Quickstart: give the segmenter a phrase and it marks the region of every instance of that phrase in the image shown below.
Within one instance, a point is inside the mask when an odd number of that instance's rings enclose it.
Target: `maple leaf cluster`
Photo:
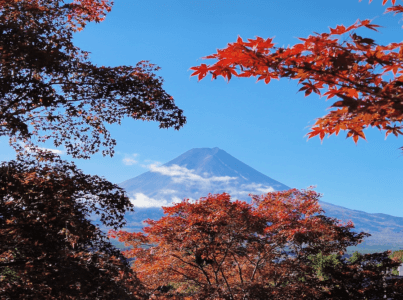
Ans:
[[[135,259],[132,268],[146,288],[153,299],[259,299],[363,299],[367,296],[384,298],[385,292],[391,295],[403,292],[403,283],[391,282],[385,290],[377,289],[383,280],[382,271],[399,264],[389,258],[387,253],[368,255],[352,264],[341,258],[347,247],[356,245],[369,234],[352,232],[353,223],[341,224],[335,219],[324,216],[318,201],[320,195],[312,190],[301,191],[294,189],[287,191],[269,193],[260,197],[253,195],[253,203],[249,204],[243,201],[231,201],[229,194],[218,194],[199,199],[195,203],[185,200],[171,207],[164,207],[164,216],[159,220],[146,220],[148,226],[138,233],[131,233],[123,231],[110,231],[110,236],[117,238],[132,248],[124,252],[126,257]],[[316,266],[313,262],[312,255],[336,255],[341,264],[333,268],[326,268],[328,280],[322,280],[316,273]]]
[[[384,46],[378,44],[372,39],[359,36],[354,32],[358,29],[363,28],[377,31],[378,25],[374,24],[369,20],[358,20],[353,24],[347,27],[340,24],[326,33],[317,33],[306,38],[299,38],[301,42],[290,47],[275,47],[272,38],[265,39],[258,37],[245,41],[239,37],[235,43],[230,43],[226,48],[217,50],[218,52],[203,58],[217,60],[213,65],[202,64],[191,68],[195,72],[190,76],[198,76],[199,81],[211,73],[213,79],[221,76],[229,81],[233,76],[240,77],[256,77],[258,81],[262,80],[267,84],[273,79],[288,78],[297,80],[306,96],[314,93],[329,99],[335,97],[339,99],[331,106],[332,110],[324,117],[318,118],[308,134],[308,139],[318,135],[322,141],[326,135],[339,134],[340,130],[347,131],[347,137],[351,137],[356,144],[359,138],[365,139],[364,128],[375,127],[386,132],[386,136],[392,133],[396,136],[402,135],[403,107],[403,42],[393,43]],[[392,0],[392,7],[387,8],[385,12],[403,13],[403,6],[395,5],[396,1]],[[383,6],[389,1],[383,0]]]

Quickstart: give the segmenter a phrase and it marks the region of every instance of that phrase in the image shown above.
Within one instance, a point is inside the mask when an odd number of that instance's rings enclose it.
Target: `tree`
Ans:
[[[329,267],[333,268],[340,264],[340,259],[339,261],[340,256],[338,254],[334,253],[326,256],[321,253],[317,253],[319,254],[313,255],[309,258],[312,262],[312,266],[313,266],[316,272],[316,276],[321,280],[329,280],[330,276],[324,270],[329,268]]]
[[[325,290],[332,290],[331,299],[381,299],[385,298],[392,299],[397,299],[403,294],[403,281],[396,278],[387,278],[390,274],[390,270],[396,268],[395,266],[399,264],[397,260],[392,258],[389,251],[381,253],[367,254],[363,255],[357,251],[348,259],[336,254],[324,255],[321,253],[310,257],[313,266],[319,279],[325,282],[323,285]]]
[[[111,138],[105,124],[119,123],[125,115],[137,120],[158,121],[160,128],[181,128],[186,122],[183,112],[174,103],[173,97],[166,93],[162,87],[163,80],[154,74],[159,68],[145,61],[140,61],[136,66],[98,67],[89,62],[89,53],[81,50],[72,44],[73,33],[78,30],[82,30],[87,22],[102,20],[111,8],[111,2],[104,0],[76,0],[72,1],[56,0],[0,0],[0,7],[0,136],[11,136],[11,143],[18,147],[18,142],[23,141],[32,147],[47,140],[53,140],[55,146],[65,145],[67,153],[77,157],[87,158],[102,147],[104,155],[113,155],[115,140]]]
[[[365,260],[369,264],[361,271],[356,264],[348,264],[344,261],[331,270],[323,269],[330,280],[324,280],[318,274],[311,256],[320,255],[344,254],[348,246],[356,245],[369,234],[352,232],[353,224],[341,225],[336,219],[325,217],[318,203],[320,195],[312,190],[303,191],[293,190],[269,193],[261,197],[253,196],[252,205],[242,201],[232,202],[228,194],[210,195],[193,203],[187,200],[170,207],[164,207],[165,216],[157,221],[147,220],[148,226],[143,229],[144,233],[130,233],[123,231],[111,231],[110,235],[117,238],[132,248],[124,253],[126,257],[135,259],[132,266],[141,281],[153,297],[160,299],[171,297],[177,299],[358,299],[368,296],[383,298],[382,283],[379,283],[381,271],[396,264],[386,256],[368,256]],[[384,264],[374,269],[370,261],[380,259]]]
[[[399,264],[403,264],[403,250],[396,250],[398,251],[394,251],[390,256],[391,259],[395,258],[396,259],[401,263]],[[399,275],[399,273],[397,267],[395,268],[393,268],[392,274],[395,275]]]
[[[394,251],[391,256],[392,257],[390,258],[395,257],[402,261],[403,263],[403,250],[396,250],[398,251]]]
[[[137,120],[158,121],[160,128],[180,129],[186,122],[182,110],[176,106],[173,99],[162,87],[163,80],[154,74],[159,68],[145,61],[139,62],[136,66],[98,67],[89,62],[89,53],[81,50],[72,44],[73,33],[82,30],[89,21],[101,22],[111,8],[112,2],[108,0],[0,0],[0,136],[10,136],[10,143],[17,151],[17,160],[0,164],[0,299],[93,299],[99,297],[103,299],[135,299],[143,297],[142,288],[124,257],[106,240],[106,236],[90,222],[90,213],[99,214],[101,223],[117,229],[124,225],[124,213],[132,208],[132,204],[118,186],[96,176],[85,175],[72,164],[61,160],[58,156],[39,147],[41,143],[51,139],[56,147],[64,145],[68,153],[77,158],[86,158],[103,148],[103,154],[112,156],[115,143],[106,128],[106,124],[119,123],[125,115]]]
[[[374,24],[369,20],[358,21],[347,27],[340,25],[330,29],[330,33],[317,33],[306,38],[299,38],[302,42],[286,48],[282,47],[275,47],[272,38],[264,39],[260,37],[246,41],[239,37],[235,43],[230,43],[226,48],[204,58],[217,60],[213,65],[202,64],[196,67],[192,67],[193,72],[192,76],[197,76],[201,81],[209,72],[214,80],[220,75],[229,81],[232,76],[243,77],[257,77],[257,81],[262,80],[267,84],[273,79],[285,78],[296,79],[307,97],[313,92],[328,99],[334,97],[339,98],[331,105],[332,110],[326,115],[318,119],[307,135],[311,138],[318,135],[322,141],[326,135],[338,134],[340,130],[347,130],[347,137],[352,137],[355,143],[361,138],[365,139],[364,128],[375,127],[386,132],[386,136],[391,133],[397,136],[402,134],[403,108],[403,42],[389,44],[384,46],[378,44],[372,39],[359,36],[354,32],[360,28],[366,28],[377,31],[378,25]],[[396,0],[391,0],[393,6],[386,8],[386,12],[403,13],[403,5],[395,5]],[[389,1],[383,0],[383,6]]]
[[[114,248],[99,229],[90,222],[89,214],[100,214],[102,223],[117,229],[124,224],[123,213],[132,206],[120,187],[96,176],[85,175],[73,165],[61,161],[39,165],[36,161],[25,161],[3,162],[0,167],[0,299],[94,299],[98,297],[105,299],[142,299],[141,286],[136,276],[130,269],[127,261],[118,250]]]

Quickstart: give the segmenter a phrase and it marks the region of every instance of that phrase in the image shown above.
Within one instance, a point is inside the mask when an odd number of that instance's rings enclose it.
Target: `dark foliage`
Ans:
[[[123,225],[123,212],[130,207],[128,199],[120,188],[96,176],[84,175],[71,164],[60,161],[38,165],[35,161],[12,161],[0,165],[0,299],[93,299],[97,297],[104,299],[124,299],[139,298],[141,289],[138,281],[125,258],[109,242],[103,233],[89,221],[89,213],[100,213],[102,222],[106,225],[118,228]]]
[[[74,156],[86,158],[103,148],[103,155],[113,155],[115,140],[111,138],[105,124],[120,123],[125,116],[138,120],[157,121],[160,128],[180,128],[187,122],[181,111],[174,103],[174,99],[162,88],[163,80],[153,74],[159,68],[145,61],[139,62],[136,66],[100,67],[94,65],[88,61],[89,53],[81,50],[73,45],[72,40],[74,31],[83,27],[90,17],[85,18],[83,11],[99,22],[103,9],[111,9],[101,0],[75,1],[71,4],[61,0],[36,0],[12,1],[2,0],[0,6],[0,135],[9,136],[28,143],[34,143],[52,139],[56,147],[64,144],[68,153]],[[96,11],[98,5],[101,11]]]

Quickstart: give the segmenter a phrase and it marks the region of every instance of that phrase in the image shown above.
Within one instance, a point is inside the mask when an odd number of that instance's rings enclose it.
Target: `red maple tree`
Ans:
[[[382,271],[397,264],[388,258],[388,252],[378,256],[370,255],[358,262],[351,264],[340,258],[340,265],[332,269],[325,270],[329,279],[325,281],[318,277],[312,257],[316,255],[344,254],[348,246],[356,245],[369,234],[352,232],[352,223],[342,225],[335,219],[324,216],[318,202],[320,195],[312,190],[302,191],[294,189],[287,191],[270,193],[261,197],[254,196],[252,205],[242,201],[231,201],[229,194],[210,195],[193,203],[187,200],[170,207],[164,207],[165,216],[157,221],[147,220],[148,226],[143,229],[144,233],[131,233],[123,231],[111,231],[110,235],[117,238],[132,248],[124,253],[126,257],[135,259],[132,267],[152,297],[160,299],[233,299],[361,299],[369,295],[383,297],[384,291],[377,288],[382,285]],[[388,292],[402,291],[402,287],[391,282],[387,288]],[[360,264],[364,261],[365,266],[360,269]]]
[[[372,39],[357,35],[355,31],[360,28],[365,28],[376,31],[379,26],[368,20],[358,20],[353,24],[349,26],[338,25],[325,33],[316,33],[306,38],[298,38],[301,42],[290,47],[275,47],[272,38],[266,39],[259,37],[245,41],[240,37],[233,43],[211,55],[203,58],[217,60],[213,65],[204,64],[190,68],[194,71],[192,76],[198,76],[199,81],[210,73],[213,79],[221,76],[229,81],[233,76],[240,77],[257,77],[257,81],[262,80],[267,84],[273,79],[285,78],[296,79],[307,97],[312,93],[329,98],[337,98],[328,114],[318,119],[307,135],[311,138],[318,135],[321,140],[327,135],[338,134],[341,129],[347,131],[347,137],[352,137],[355,143],[361,138],[365,139],[364,128],[375,127],[386,132],[386,136],[392,133],[397,136],[402,135],[403,107],[403,42],[396,42],[385,45],[378,44]],[[403,5],[396,5],[396,0],[391,0],[392,6],[386,9],[386,13],[403,13]],[[383,6],[389,1],[383,0]]]

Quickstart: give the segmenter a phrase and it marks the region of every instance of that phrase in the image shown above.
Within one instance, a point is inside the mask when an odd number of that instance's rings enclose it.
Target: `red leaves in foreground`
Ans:
[[[368,234],[351,232],[352,224],[342,225],[336,220],[324,216],[318,202],[320,195],[311,190],[301,191],[294,189],[289,191],[270,193],[261,197],[253,196],[253,205],[242,201],[231,202],[229,194],[210,195],[193,203],[187,200],[170,207],[164,207],[165,216],[158,221],[146,220],[149,226],[144,228],[144,233],[130,233],[122,231],[109,233],[132,248],[124,253],[126,257],[135,259],[132,267],[148,290],[153,299],[242,299],[349,299],[376,295],[376,285],[381,278],[381,271],[392,263],[387,257],[382,259],[384,267],[371,271],[368,267],[374,265],[371,257],[366,257],[367,265],[361,273],[356,265],[350,265],[341,259],[339,268],[329,271],[331,280],[323,281],[317,275],[311,259],[312,255],[344,254],[348,246],[356,245]],[[363,276],[367,278],[367,284],[363,286]]]
[[[194,72],[191,76],[198,76],[199,80],[203,79],[209,71],[214,79],[221,76],[230,81],[232,75],[239,77],[256,77],[258,81],[263,79],[267,84],[272,79],[283,78],[296,79],[303,87],[299,90],[305,92],[305,96],[315,93],[328,99],[335,96],[344,100],[335,102],[331,107],[337,107],[325,116],[317,119],[307,136],[311,138],[318,135],[321,140],[327,135],[338,134],[341,129],[347,131],[347,137],[352,137],[355,143],[361,138],[365,139],[364,128],[373,127],[386,131],[386,137],[390,132],[397,136],[402,134],[403,108],[403,42],[389,44],[384,46],[376,44],[374,40],[356,35],[355,30],[362,28],[366,28],[376,31],[380,26],[372,23],[368,20],[358,21],[348,27],[341,25],[331,28],[329,33],[317,33],[307,38],[299,38],[303,42],[286,48],[280,47],[275,47],[270,38],[266,40],[260,37],[244,42],[239,36],[235,43],[231,43],[224,49],[217,50],[217,52],[204,58],[209,59],[216,59],[215,63],[211,65],[204,64],[191,68]],[[403,6],[399,5],[387,8],[385,12],[403,13]],[[383,0],[383,6],[389,1]],[[392,5],[397,1],[391,0]]]

